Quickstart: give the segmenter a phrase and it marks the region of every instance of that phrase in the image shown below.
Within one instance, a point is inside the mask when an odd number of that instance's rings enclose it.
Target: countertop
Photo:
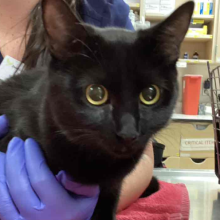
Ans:
[[[220,186],[218,183],[218,178],[215,176],[214,171],[204,170],[188,170],[166,169],[154,169],[154,175],[160,180],[171,183],[184,183],[188,189],[190,200],[190,220],[220,220]]]
[[[210,121],[210,123],[213,119],[212,115],[191,115],[177,114],[173,114],[172,116],[172,120],[179,120],[194,121]]]

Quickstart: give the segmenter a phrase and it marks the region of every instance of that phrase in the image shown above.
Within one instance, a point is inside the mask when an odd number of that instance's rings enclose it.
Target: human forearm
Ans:
[[[123,183],[122,188],[121,194],[118,206],[118,212],[124,209],[134,202],[139,198],[150,183],[151,179],[152,179],[154,162],[153,149],[152,143],[150,142],[146,148],[146,149],[141,159],[132,173],[125,178]]]

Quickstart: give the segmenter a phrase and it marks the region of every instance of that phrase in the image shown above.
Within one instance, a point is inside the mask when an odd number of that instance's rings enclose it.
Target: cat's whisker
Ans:
[[[79,53],[75,54],[78,55],[88,58],[92,60],[93,59],[89,56],[85,54]]]

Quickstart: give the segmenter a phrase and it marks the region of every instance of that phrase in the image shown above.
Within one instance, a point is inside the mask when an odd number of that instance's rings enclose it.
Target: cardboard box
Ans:
[[[173,169],[179,169],[180,167],[180,157],[170,157],[168,158],[164,161],[162,162],[165,164],[166,168]]]
[[[214,156],[214,132],[213,125],[210,123],[182,123],[181,128],[180,157],[186,157],[202,159],[207,158],[213,158]]]
[[[213,4],[213,0],[209,0],[210,2],[210,6],[209,15],[213,15],[213,9],[214,5]]]
[[[189,29],[187,33],[187,35],[207,35],[208,33],[208,28],[205,24],[203,27],[204,28],[189,28]]]
[[[208,158],[203,161],[205,162],[198,163],[194,162],[191,158],[180,158],[180,169],[205,169],[214,170],[215,166],[215,163],[214,158]]]
[[[204,8],[203,15],[209,15],[210,11],[210,4],[209,0],[204,0]]]
[[[202,5],[201,1],[199,0],[195,0],[195,4],[194,15],[200,15],[200,9]]]
[[[160,0],[145,0],[145,9],[146,13],[159,13],[160,9]]]
[[[161,0],[160,3],[160,13],[163,14],[171,14],[175,9],[175,0]]]
[[[163,162],[167,168],[172,169],[203,169],[214,170],[215,166],[215,163],[214,158],[208,158],[203,161],[204,162],[198,163],[194,162],[191,158],[186,158],[174,157],[170,157],[163,161]]]
[[[155,136],[156,141],[160,143],[165,145],[165,149],[163,155],[163,157],[179,157],[180,155],[180,150],[181,132],[181,123],[177,123],[173,122],[174,123],[171,123],[164,129]]]
[[[160,143],[165,145],[165,149],[163,155],[164,158],[171,157],[186,157],[198,159],[214,158],[214,131],[212,123],[208,123],[180,122],[171,122],[166,128],[161,131],[154,137],[156,141]]]

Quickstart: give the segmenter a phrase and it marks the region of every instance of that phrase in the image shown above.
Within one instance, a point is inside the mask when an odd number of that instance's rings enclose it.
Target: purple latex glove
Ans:
[[[1,115],[0,118],[0,138],[4,136],[8,131],[9,126],[8,121],[5,115]]]
[[[63,171],[58,174],[57,179],[48,168],[42,153],[38,145],[33,139],[29,139],[24,142],[18,138],[13,138],[9,144],[7,154],[0,153],[0,219],[3,220],[52,220],[87,220],[91,218],[98,200],[99,192],[99,187],[95,186],[85,186],[74,182]],[[71,195],[65,188],[71,191]]]

